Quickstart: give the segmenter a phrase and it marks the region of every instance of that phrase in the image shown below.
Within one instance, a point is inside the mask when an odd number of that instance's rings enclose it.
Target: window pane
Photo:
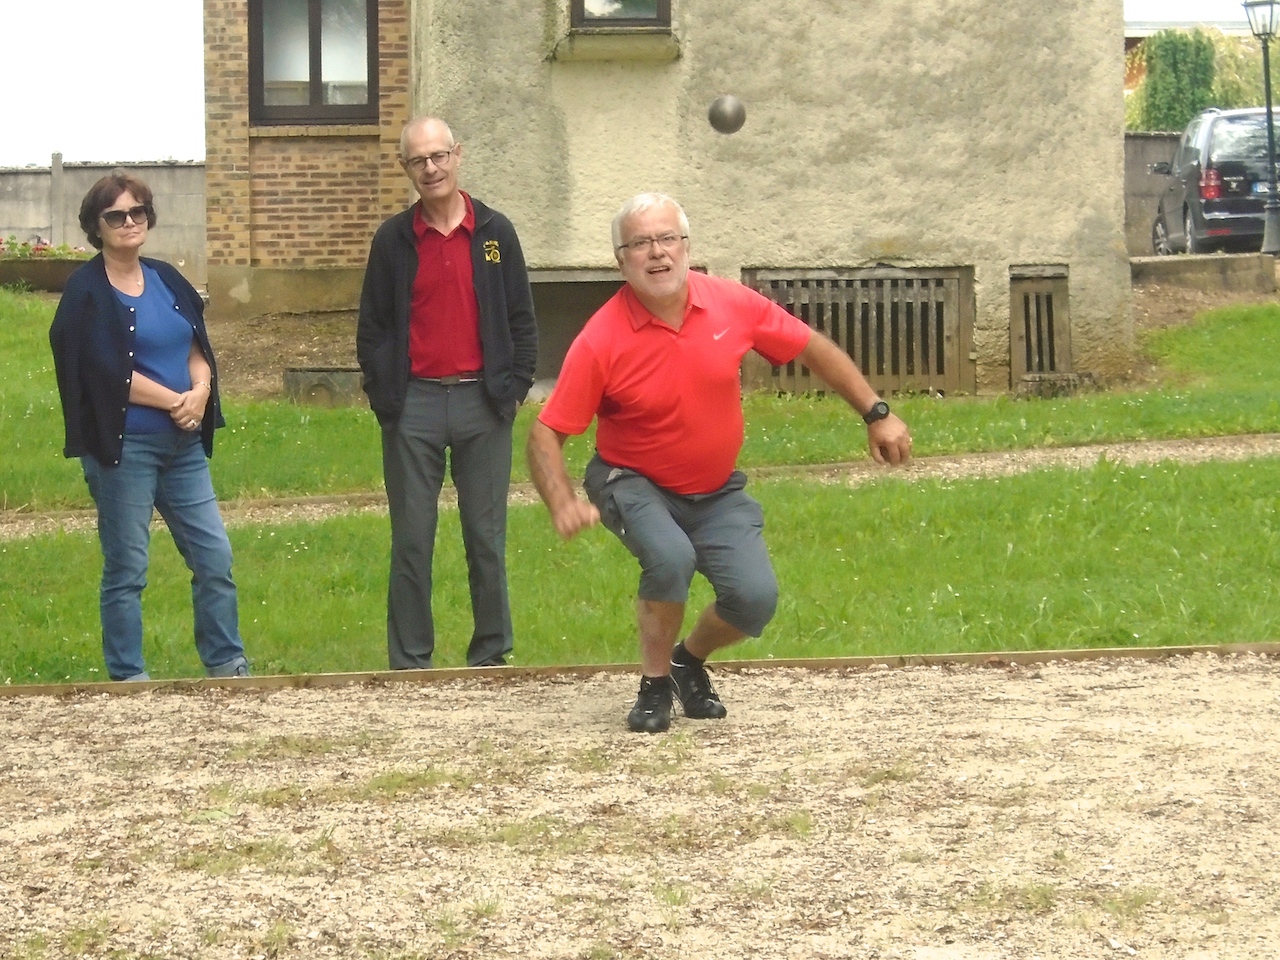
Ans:
[[[263,57],[264,101],[265,105],[306,105],[309,101],[309,89],[308,0],[266,0],[263,5]]]
[[[321,50],[323,97],[324,104],[368,104],[368,61],[367,0],[321,0]]]
[[[658,0],[584,0],[584,20],[634,19],[656,19],[658,15]]]

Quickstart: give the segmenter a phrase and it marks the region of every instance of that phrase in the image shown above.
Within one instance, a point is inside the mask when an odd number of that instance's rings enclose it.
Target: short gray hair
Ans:
[[[421,116],[412,119],[405,124],[400,135],[399,148],[399,154],[402,159],[406,159],[407,139],[411,130],[434,123],[440,125],[448,136],[450,148],[456,145],[456,140],[448,124],[440,118],[431,116]]]
[[[614,217],[612,223],[612,236],[613,248],[616,252],[622,243],[622,224],[632,215],[654,207],[669,206],[676,210],[680,226],[681,233],[687,236],[689,232],[689,225],[687,217],[681,205],[673,198],[666,194],[655,192],[647,192],[638,194],[625,201]]]

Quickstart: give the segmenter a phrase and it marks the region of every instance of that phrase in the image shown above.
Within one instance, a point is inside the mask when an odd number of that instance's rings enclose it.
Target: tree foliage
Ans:
[[[1226,109],[1264,105],[1264,96],[1261,48],[1254,38],[1228,37],[1217,31],[1192,31],[1166,30],[1151,36],[1128,55],[1127,71],[1131,73],[1136,59],[1146,67],[1143,79],[1126,100],[1125,119],[1127,129],[1181,131],[1195,114],[1210,106]]]
[[[1142,91],[1144,120],[1149,129],[1180,130],[1200,111],[1212,105],[1214,74],[1214,46],[1207,34],[1199,30],[1190,32],[1166,30],[1152,36],[1144,42],[1146,73]]]
[[[1215,75],[1213,93],[1214,104],[1224,109],[1265,106],[1265,99],[1261,47],[1257,40],[1250,38],[1227,37],[1219,33],[1214,36],[1215,54]]]

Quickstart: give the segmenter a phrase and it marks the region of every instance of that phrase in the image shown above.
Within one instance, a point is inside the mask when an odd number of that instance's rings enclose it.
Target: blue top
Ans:
[[[144,290],[140,296],[131,296],[116,289],[118,300],[134,315],[136,328],[134,371],[181,394],[192,388],[188,363],[194,331],[193,325],[181,316],[173,292],[154,269],[143,263]],[[179,432],[180,428],[174,423],[167,410],[137,404],[129,402],[124,430],[131,434]]]

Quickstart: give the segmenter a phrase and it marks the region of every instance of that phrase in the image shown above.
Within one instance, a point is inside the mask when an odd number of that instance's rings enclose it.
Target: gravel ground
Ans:
[[[1053,662],[1033,667],[948,666],[856,671],[748,670],[717,675],[730,714],[724,721],[677,721],[665,736],[629,735],[621,719],[634,693],[634,677],[608,674],[571,678],[487,677],[321,689],[199,691],[0,699],[0,953],[6,957],[381,958],[876,958],[1014,960],[1141,956],[1196,959],[1274,957],[1280,938],[1280,867],[1274,853],[1280,785],[1280,668],[1266,655],[1197,656],[1148,661]]]

